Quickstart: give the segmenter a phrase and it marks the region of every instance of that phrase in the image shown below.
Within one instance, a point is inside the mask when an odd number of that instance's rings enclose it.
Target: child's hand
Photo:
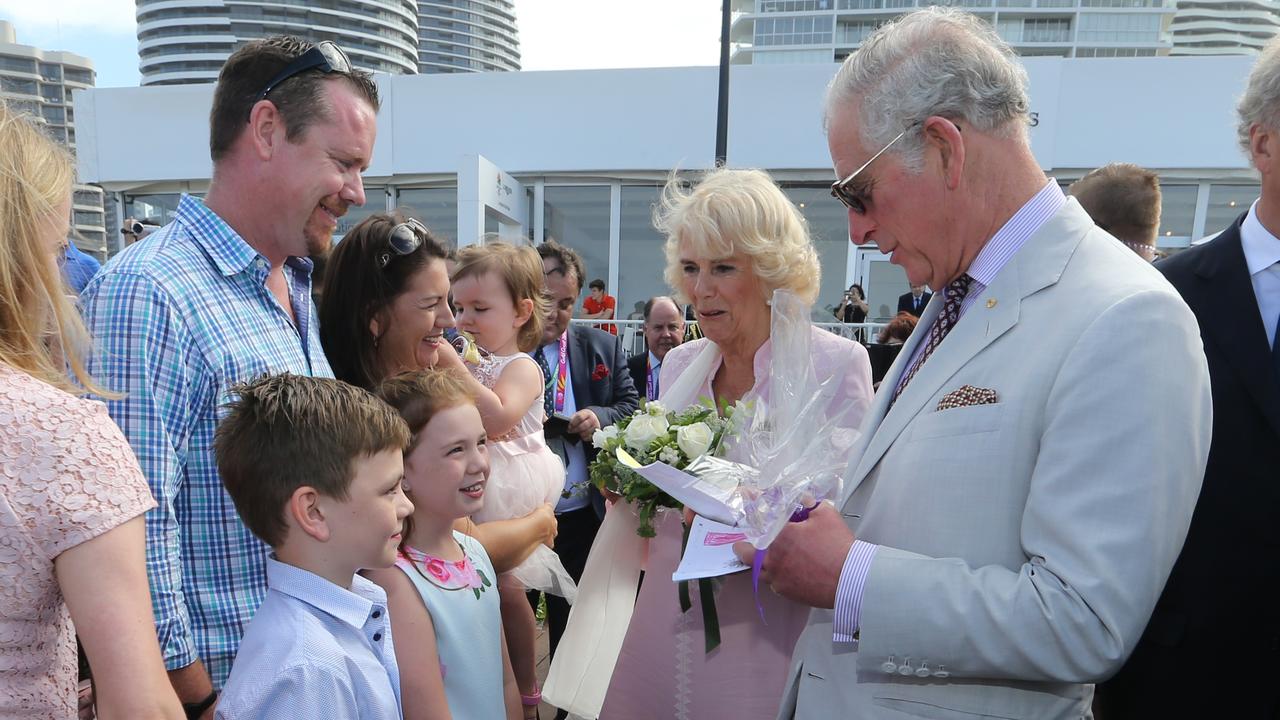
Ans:
[[[558,533],[558,522],[556,518],[553,505],[548,502],[533,511],[530,516],[541,521],[544,532],[543,544],[550,548],[554,548],[554,540]]]

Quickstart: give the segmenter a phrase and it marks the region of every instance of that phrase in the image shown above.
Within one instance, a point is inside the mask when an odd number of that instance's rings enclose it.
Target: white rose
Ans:
[[[691,460],[707,453],[710,447],[714,434],[708,425],[702,421],[677,428],[677,443],[680,448]]]
[[[657,401],[649,401],[645,406],[646,413],[652,416],[658,416],[665,417],[667,410],[662,404]]]
[[[617,438],[619,432],[616,425],[609,425],[611,426],[594,431],[592,437],[592,443],[595,448],[601,450],[605,449],[607,441]]]
[[[627,446],[637,451],[645,451],[655,439],[666,433],[669,425],[665,417],[657,417],[649,415],[639,415],[634,418],[628,426],[625,432],[624,437]]]

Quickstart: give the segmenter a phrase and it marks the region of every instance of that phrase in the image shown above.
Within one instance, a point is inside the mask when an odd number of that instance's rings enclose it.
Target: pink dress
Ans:
[[[677,586],[670,578],[679,562],[682,530],[681,513],[664,510],[655,521],[656,536],[650,543],[646,573],[601,713],[601,720],[700,720],[704,718],[732,718],[736,720],[772,720],[777,715],[791,654],[811,609],[778,596],[762,586],[759,594],[768,624],[762,623],[757,610],[749,573],[739,573],[714,580],[715,602],[720,625],[721,646],[706,655],[698,584],[690,583],[691,610],[680,613]],[[859,423],[873,395],[868,353],[861,345],[814,328],[812,358],[818,381],[839,375],[840,389],[832,403],[860,403],[861,407],[852,420]],[[701,338],[671,350],[664,360],[660,384],[664,394],[710,341]],[[767,340],[754,357],[756,384],[744,398],[767,397],[771,347]],[[719,367],[717,363],[702,383],[702,397],[712,398],[711,382]]]
[[[546,503],[557,504],[564,486],[565,470],[560,460],[546,444],[543,429],[544,407],[540,396],[531,405],[515,427],[500,437],[490,437],[487,445],[490,463],[490,474],[482,509],[472,517],[476,523],[523,517]],[[572,599],[576,587],[556,554],[550,548],[540,545],[528,559],[510,573],[527,588],[541,590]],[[488,356],[478,365],[467,365],[478,380],[491,390],[508,364],[518,361],[536,364],[532,357],[524,353],[507,356]]]
[[[54,573],[54,560],[64,551],[99,536],[156,506],[129,445],[101,404],[77,398],[12,367],[0,363],[0,718],[76,718],[77,655],[72,624]]]

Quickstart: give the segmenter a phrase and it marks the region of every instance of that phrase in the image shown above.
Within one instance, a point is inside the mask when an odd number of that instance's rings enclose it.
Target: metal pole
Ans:
[[[729,81],[730,48],[731,0],[723,0],[722,9],[721,46],[720,58],[716,138],[716,158],[715,163],[717,167],[725,165],[727,158],[727,136]]]

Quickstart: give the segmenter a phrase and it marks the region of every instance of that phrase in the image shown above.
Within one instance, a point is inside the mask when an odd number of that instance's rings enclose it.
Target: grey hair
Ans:
[[[1021,137],[1025,143],[1029,117],[1028,81],[1026,72],[1010,47],[988,23],[974,15],[951,8],[931,7],[907,13],[877,29],[844,63],[829,85],[826,103],[826,123],[841,106],[854,99],[860,103],[859,129],[864,146],[879,148],[916,123],[934,115],[965,122],[979,130],[1005,137]],[[907,169],[918,172],[923,162],[923,141],[920,133],[910,132],[892,148]]]
[[[1265,46],[1251,72],[1246,89],[1237,106],[1237,111],[1239,118],[1237,129],[1239,144],[1246,154],[1250,154],[1250,129],[1255,123],[1276,130],[1280,130],[1280,39],[1274,39]]]

